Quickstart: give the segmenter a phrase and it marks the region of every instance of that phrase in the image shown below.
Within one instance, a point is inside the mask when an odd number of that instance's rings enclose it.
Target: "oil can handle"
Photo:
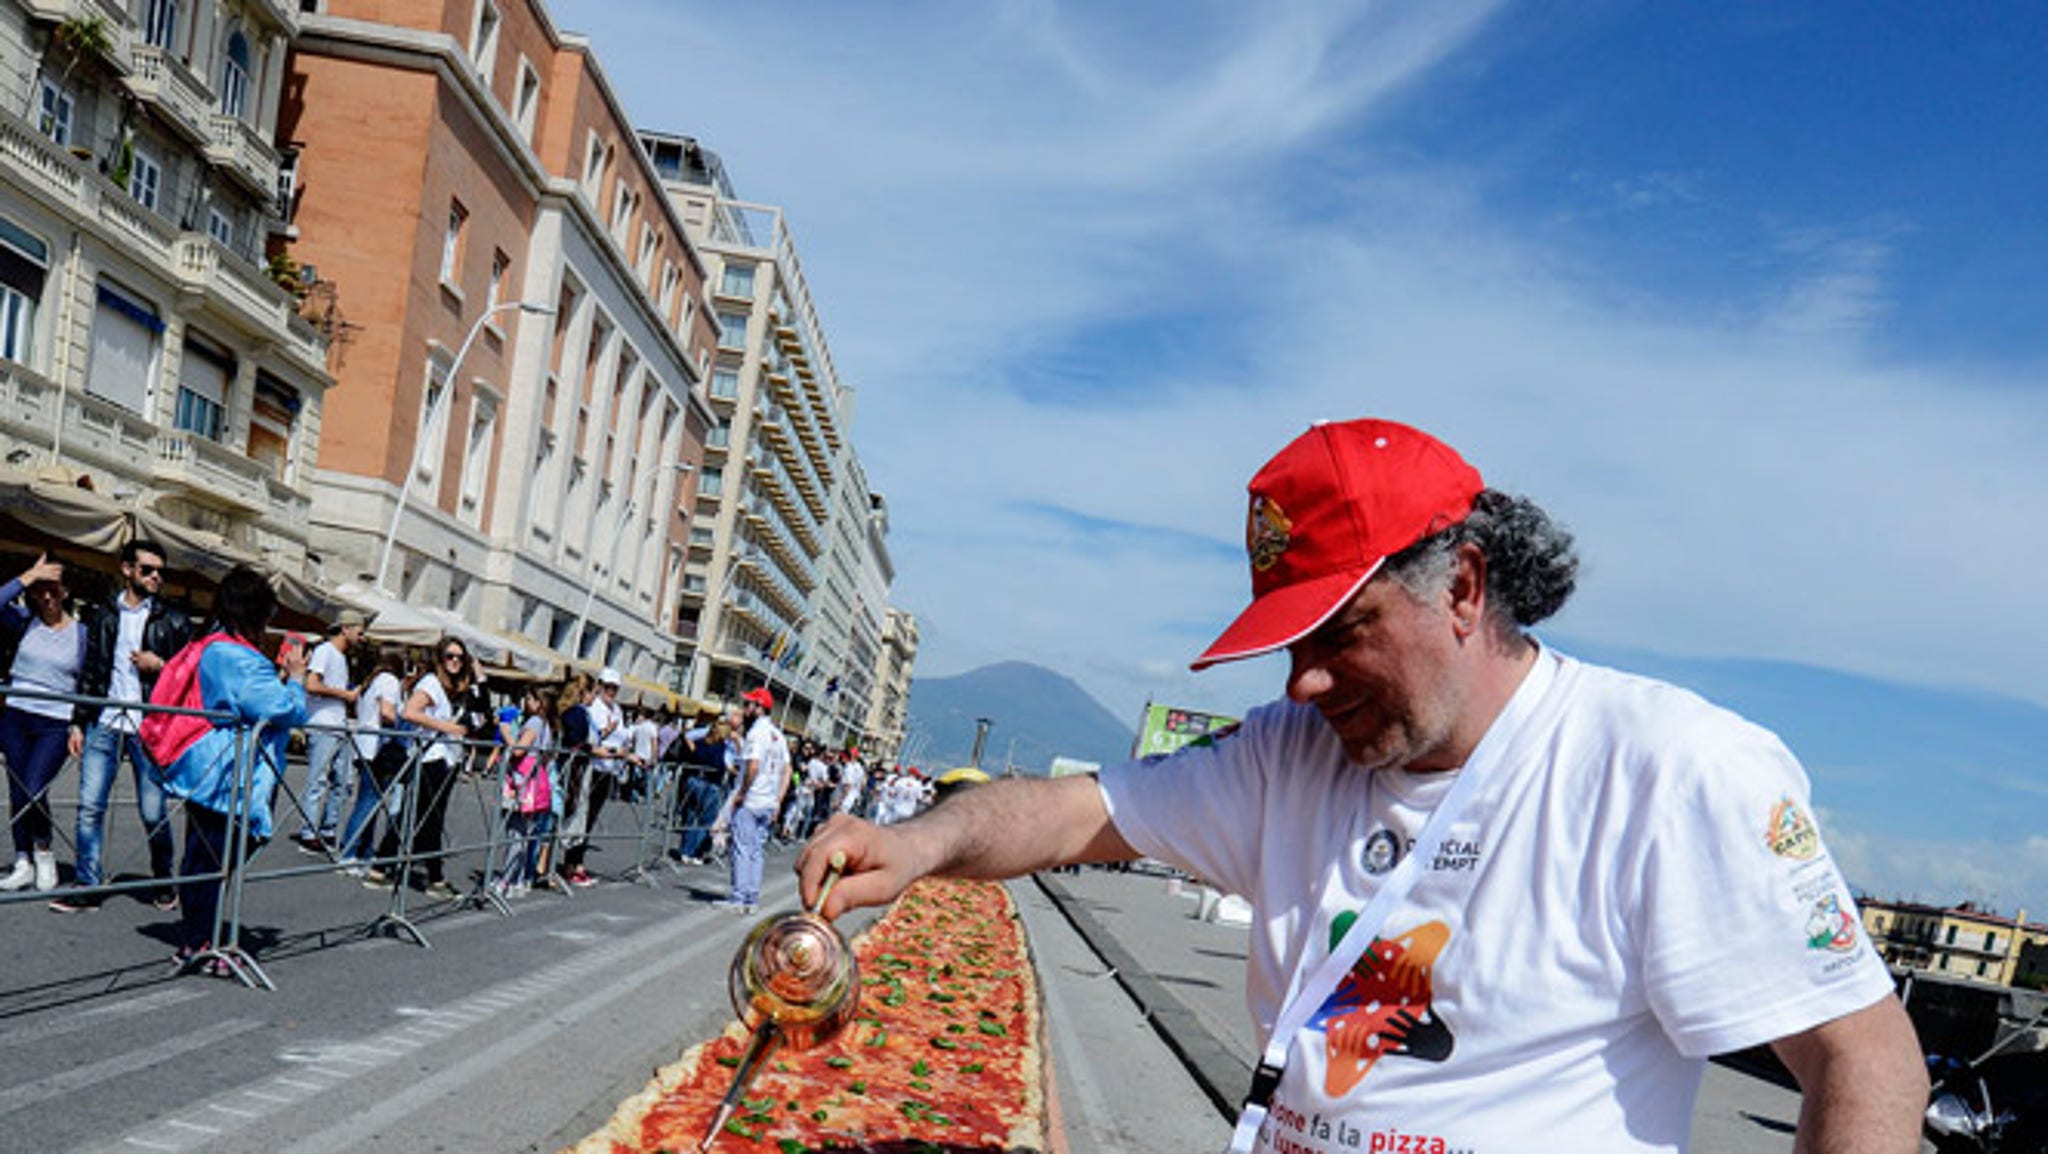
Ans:
[[[844,850],[834,852],[829,860],[827,874],[810,911],[814,915],[822,916],[822,910],[830,891],[840,878],[847,864],[847,857]]]

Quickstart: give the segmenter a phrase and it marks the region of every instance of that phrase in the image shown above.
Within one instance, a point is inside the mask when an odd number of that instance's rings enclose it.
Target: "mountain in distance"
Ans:
[[[1130,757],[1136,729],[1122,722],[1071,679],[1032,663],[1013,661],[989,665],[956,676],[914,679],[908,707],[914,737],[925,737],[914,752],[914,764],[937,771],[970,764],[978,717],[992,720],[980,766],[992,774],[1001,772],[1007,762],[1026,774],[1044,774],[1055,756],[1112,764]]]

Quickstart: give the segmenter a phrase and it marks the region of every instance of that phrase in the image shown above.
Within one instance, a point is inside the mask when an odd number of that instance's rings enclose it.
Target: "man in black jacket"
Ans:
[[[112,598],[82,614],[87,639],[79,684],[80,696],[146,703],[161,667],[192,638],[187,615],[160,597],[165,556],[162,546],[145,538],[128,542],[120,551],[121,589]],[[102,884],[102,851],[108,802],[121,759],[125,754],[134,775],[138,809],[149,845],[153,877],[171,878],[174,844],[163,790],[137,732],[141,716],[138,711],[81,704],[75,707],[70,742],[72,755],[80,757],[80,796],[76,833],[76,883],[83,888]],[[65,895],[49,903],[52,910],[69,913],[97,908],[99,897],[84,892]],[[155,905],[167,910],[177,907],[176,891],[166,885],[154,894]]]

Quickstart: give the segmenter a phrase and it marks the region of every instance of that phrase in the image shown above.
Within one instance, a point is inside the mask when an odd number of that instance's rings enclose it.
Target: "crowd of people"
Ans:
[[[602,813],[613,801],[651,807],[646,819],[675,834],[669,857],[697,865],[722,856],[733,873],[725,905],[750,913],[758,902],[762,856],[769,840],[802,841],[832,812],[896,821],[930,802],[929,783],[913,771],[892,768],[874,776],[855,752],[782,737],[767,688],[748,691],[737,708],[683,716],[621,705],[618,671],[574,672],[559,682],[495,685],[462,638],[450,635],[426,650],[372,640],[370,618],[344,609],[309,652],[295,633],[276,638],[276,592],[258,572],[238,568],[219,583],[208,623],[162,594],[168,553],[160,543],[138,538],[119,550],[117,581],[107,597],[77,607],[68,565],[43,555],[0,588],[0,671],[6,679],[0,746],[8,777],[13,866],[0,874],[0,892],[47,891],[50,910],[68,915],[96,910],[106,894],[108,805],[118,773],[128,766],[152,884],[123,883],[182,920],[180,962],[207,951],[219,892],[235,861],[231,814],[243,812],[249,852],[292,830],[286,841],[373,889],[398,885],[403,872],[432,898],[461,897],[449,876],[448,806],[461,780],[495,789],[503,837],[483,883],[503,899],[540,887],[596,885],[587,861]],[[51,801],[63,769],[79,765],[73,868],[66,883]],[[264,727],[254,770],[240,779],[230,717]],[[182,801],[186,856],[178,866],[172,812]],[[215,716],[165,714],[142,705],[200,708]],[[303,777],[286,751],[303,749]]]

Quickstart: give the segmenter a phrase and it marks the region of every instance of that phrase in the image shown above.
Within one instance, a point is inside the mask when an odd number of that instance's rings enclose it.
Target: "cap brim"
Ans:
[[[1379,562],[1359,573],[1343,572],[1292,584],[1259,598],[1246,608],[1202,655],[1189,666],[1196,672],[1217,664],[1259,656],[1286,647],[1315,630],[1352,599],[1381,566]]]

